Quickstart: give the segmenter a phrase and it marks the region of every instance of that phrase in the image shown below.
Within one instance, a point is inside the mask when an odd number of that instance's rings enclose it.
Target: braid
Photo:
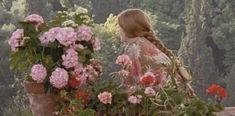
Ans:
[[[171,50],[166,47],[165,46],[161,41],[160,39],[156,37],[152,31],[148,32],[144,32],[143,34],[143,38],[144,37],[152,43],[159,49],[164,53],[171,59],[173,59],[175,56]]]
[[[186,92],[189,96],[194,96],[196,95],[193,89],[189,83],[186,82],[189,82],[184,80],[191,80],[192,77],[191,76],[185,68],[183,70],[181,66],[180,68],[180,63],[176,58],[172,51],[164,46],[164,45],[160,40],[160,39],[156,37],[152,31],[148,32],[143,33],[143,37],[144,37],[152,43],[164,53],[172,60],[177,60],[177,71],[180,75],[182,79],[183,77],[183,81],[179,81],[181,82],[178,84],[182,84],[184,85],[182,89],[182,87],[179,88]],[[176,83],[177,79],[173,78],[175,79],[171,78],[174,80],[176,87],[181,86]]]

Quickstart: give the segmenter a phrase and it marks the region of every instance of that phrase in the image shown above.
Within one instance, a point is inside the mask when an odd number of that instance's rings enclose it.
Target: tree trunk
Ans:
[[[235,81],[234,77],[235,73],[235,63],[234,63],[230,72],[226,78],[226,81],[227,85],[226,89],[228,93],[228,95],[225,99],[225,101],[223,103],[227,106],[235,106],[234,92],[235,88]]]
[[[196,91],[198,95],[204,98],[207,98],[206,90],[208,86],[213,83],[218,79],[218,74],[217,70],[215,66],[211,47],[207,46],[206,41],[210,36],[211,30],[209,24],[211,23],[210,10],[210,5],[208,0],[192,0],[192,3],[190,9],[186,15],[186,20],[185,18],[186,26],[186,34],[184,38],[182,40],[181,46],[179,50],[179,55],[181,60],[184,61],[185,65],[189,66],[191,68],[193,76],[193,81],[192,85],[193,87]]]

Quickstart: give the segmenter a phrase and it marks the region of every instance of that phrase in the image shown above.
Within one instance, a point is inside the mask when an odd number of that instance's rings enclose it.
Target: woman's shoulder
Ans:
[[[142,37],[137,37],[139,38],[135,38],[135,40],[131,40],[127,42],[125,50],[128,54],[132,54],[136,56],[145,55],[155,55],[159,52],[161,51],[157,48],[150,42],[144,38]]]
[[[131,57],[139,57],[140,55],[140,53],[141,49],[139,44],[135,42],[133,43],[128,43],[125,48],[125,54],[129,55]]]

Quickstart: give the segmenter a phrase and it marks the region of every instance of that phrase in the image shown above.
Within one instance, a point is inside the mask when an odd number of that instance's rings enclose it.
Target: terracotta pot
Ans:
[[[54,112],[56,111],[56,102],[53,96],[54,95],[49,95],[45,94],[44,85],[43,83],[37,83],[28,81],[24,81],[23,84],[24,88],[27,93],[29,99],[30,105],[31,110],[33,114],[33,116],[54,116]]]

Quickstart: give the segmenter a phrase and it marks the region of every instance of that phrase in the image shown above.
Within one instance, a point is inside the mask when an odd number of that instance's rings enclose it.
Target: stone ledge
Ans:
[[[235,107],[226,107],[225,106],[224,111],[217,113],[215,114],[218,116],[235,116]]]

